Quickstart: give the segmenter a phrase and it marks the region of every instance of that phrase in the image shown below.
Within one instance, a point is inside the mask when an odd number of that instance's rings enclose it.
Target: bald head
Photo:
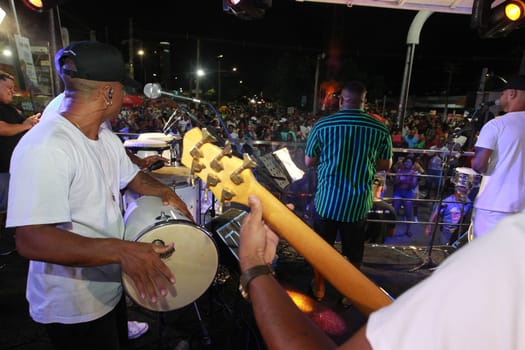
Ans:
[[[340,108],[364,108],[366,100],[366,96],[367,92],[366,87],[361,82],[357,81],[351,81],[345,84],[341,92],[340,99]]]

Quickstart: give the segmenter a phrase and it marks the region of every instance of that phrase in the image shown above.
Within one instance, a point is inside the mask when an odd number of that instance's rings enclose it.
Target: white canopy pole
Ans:
[[[406,109],[408,100],[410,83],[415,47],[419,42],[420,33],[424,24],[430,15],[435,12],[423,10],[417,13],[412,22],[407,35],[407,53],[405,65],[405,69],[402,84],[398,113],[398,117],[397,124],[401,130],[406,116]]]

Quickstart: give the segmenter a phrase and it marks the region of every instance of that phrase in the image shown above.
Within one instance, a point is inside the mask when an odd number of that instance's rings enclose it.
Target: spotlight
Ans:
[[[513,22],[515,22],[523,18],[524,18],[525,5],[524,4],[521,0],[516,0],[505,3],[505,7],[504,11],[505,13],[505,17],[509,20]]]
[[[474,0],[472,23],[472,27],[478,30],[479,35],[483,38],[488,38],[503,37],[520,28],[525,24],[525,4],[524,0],[506,0],[493,7],[491,0]]]
[[[22,0],[23,4],[27,7],[33,11],[38,12],[42,12],[58,5],[67,1],[68,0]]]

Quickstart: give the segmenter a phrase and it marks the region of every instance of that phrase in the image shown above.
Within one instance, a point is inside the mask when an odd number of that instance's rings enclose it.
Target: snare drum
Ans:
[[[157,155],[161,155],[168,159],[171,159],[170,150],[170,146],[166,142],[161,140],[147,139],[129,139],[124,141],[124,147],[128,148],[135,154],[140,158],[144,158],[148,156]]]
[[[470,168],[463,167],[459,167],[455,169],[454,177],[451,182],[457,186],[462,186],[466,188],[470,191],[473,188],[479,187],[481,182],[482,176],[474,170]]]
[[[167,135],[163,133],[155,132],[148,133],[143,133],[138,136],[137,140],[149,140],[165,142],[169,145],[169,150],[164,150],[161,155],[165,158],[170,159],[171,165],[180,166],[181,150],[181,142],[182,138],[178,135]]]
[[[144,308],[154,311],[167,311],[179,309],[195,301],[207,290],[212,283],[217,272],[219,259],[217,246],[210,233],[192,222],[177,209],[171,206],[164,206],[160,198],[152,196],[142,196],[128,206],[124,216],[125,228],[125,239],[138,242],[149,243],[157,243],[166,245],[173,242],[176,250],[170,255],[162,258],[164,263],[172,270],[176,278],[176,285],[169,284],[167,296],[158,298],[157,303],[153,304],[147,299],[142,299],[136,290],[133,282],[127,274],[123,273],[123,285],[129,297]]]

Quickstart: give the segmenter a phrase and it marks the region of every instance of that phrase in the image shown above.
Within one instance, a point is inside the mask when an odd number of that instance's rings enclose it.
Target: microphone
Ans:
[[[490,107],[495,105],[498,106],[500,105],[500,101],[499,99],[495,99],[497,100],[482,102],[480,105],[480,106],[485,107]]]
[[[182,96],[163,91],[162,92],[161,87],[159,83],[147,83],[144,87],[143,91],[145,95],[149,98],[155,99],[161,96],[162,95],[166,95],[171,97],[174,99],[187,102],[199,103],[203,102],[201,100],[189,97]]]

